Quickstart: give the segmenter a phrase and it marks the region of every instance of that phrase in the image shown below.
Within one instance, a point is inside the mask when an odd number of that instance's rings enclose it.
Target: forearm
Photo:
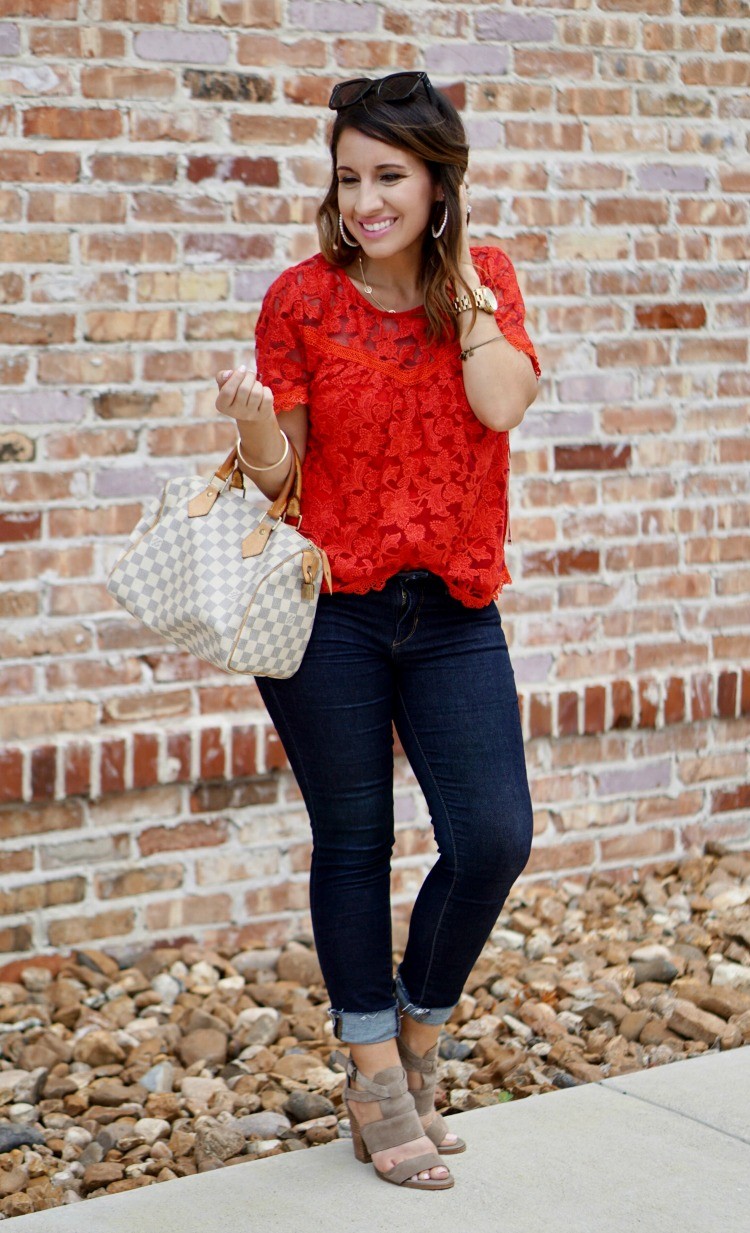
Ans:
[[[281,491],[293,464],[291,446],[283,458],[286,443],[275,416],[255,422],[236,420],[242,454],[247,462],[265,470],[253,470],[238,459],[240,469],[266,497],[274,501]]]
[[[471,310],[458,313],[461,351],[476,349],[462,361],[462,373],[467,400],[477,418],[489,428],[497,432],[510,430],[521,422],[529,405],[534,401],[537,393],[537,381],[528,357],[504,338],[493,315],[482,311],[478,311],[473,327]],[[473,265],[462,265],[462,271],[471,289],[481,286],[481,281]]]

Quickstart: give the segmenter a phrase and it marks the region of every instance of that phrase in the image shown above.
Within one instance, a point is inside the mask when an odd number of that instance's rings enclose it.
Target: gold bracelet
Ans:
[[[252,465],[246,460],[241,451],[240,440],[239,435],[236,444],[237,454],[241,463],[249,470],[260,472],[272,470],[279,466],[286,459],[289,452],[289,440],[283,430],[279,430],[285,441],[285,446],[283,454],[277,462],[268,466],[261,467]]]
[[[500,334],[499,335],[479,343],[475,344],[460,352],[460,359],[463,361],[472,356],[475,351],[481,347],[490,343],[504,339],[504,335]]]

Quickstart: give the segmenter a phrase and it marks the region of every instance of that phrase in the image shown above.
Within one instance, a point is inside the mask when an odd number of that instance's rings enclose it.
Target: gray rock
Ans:
[[[160,973],[152,980],[151,984],[153,989],[161,998],[164,1005],[172,1007],[183,988],[180,981],[168,973]]]
[[[281,1131],[291,1129],[290,1118],[280,1113],[266,1110],[251,1114],[248,1114],[236,1119],[236,1124],[245,1136],[259,1136],[263,1138],[275,1138]]]
[[[472,1041],[465,1041],[459,1040],[452,1036],[447,1035],[442,1037],[439,1047],[438,1052],[439,1057],[445,1060],[449,1060],[464,1061],[470,1056],[475,1046]]]
[[[651,981],[668,984],[679,974],[678,969],[670,960],[664,957],[657,957],[645,962],[636,962],[632,964],[635,975],[634,980],[635,987],[647,981]]]
[[[318,1093],[300,1090],[293,1092],[283,1107],[294,1125],[303,1122],[333,1114],[334,1110],[334,1105],[328,1098]]]
[[[0,1125],[0,1154],[7,1152],[23,1145],[38,1145],[46,1143],[45,1135],[34,1127],[23,1125]]]
[[[150,1068],[139,1080],[140,1084],[150,1092],[173,1092],[175,1069],[171,1062],[163,1061]]]
[[[244,976],[253,976],[260,971],[269,971],[274,969],[281,954],[280,948],[269,948],[245,951],[232,958],[232,966],[236,971]]]

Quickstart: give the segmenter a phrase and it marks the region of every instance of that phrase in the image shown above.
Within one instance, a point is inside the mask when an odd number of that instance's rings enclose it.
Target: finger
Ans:
[[[246,366],[241,366],[239,369],[233,370],[222,387],[216,401],[217,410],[225,411],[232,406],[237,392],[241,385],[243,380],[247,374]]]
[[[231,368],[226,370],[222,370],[216,374],[216,381],[220,388],[224,385],[226,381],[231,374],[233,370]]]

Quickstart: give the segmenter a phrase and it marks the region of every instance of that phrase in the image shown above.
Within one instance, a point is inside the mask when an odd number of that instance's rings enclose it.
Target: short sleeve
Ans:
[[[535,349],[525,329],[525,307],[512,262],[503,250],[493,247],[486,247],[476,257],[476,265],[481,277],[495,292],[498,300],[498,307],[495,315],[499,328],[506,339],[515,347],[528,355],[538,381],[541,374],[541,369]]]
[[[297,284],[294,269],[285,272],[270,286],[264,297],[255,332],[255,356],[256,368],[260,381],[271,389],[274,395],[274,408],[276,412],[289,410],[299,403],[307,403],[309,398],[309,377],[302,329],[303,291]]]

